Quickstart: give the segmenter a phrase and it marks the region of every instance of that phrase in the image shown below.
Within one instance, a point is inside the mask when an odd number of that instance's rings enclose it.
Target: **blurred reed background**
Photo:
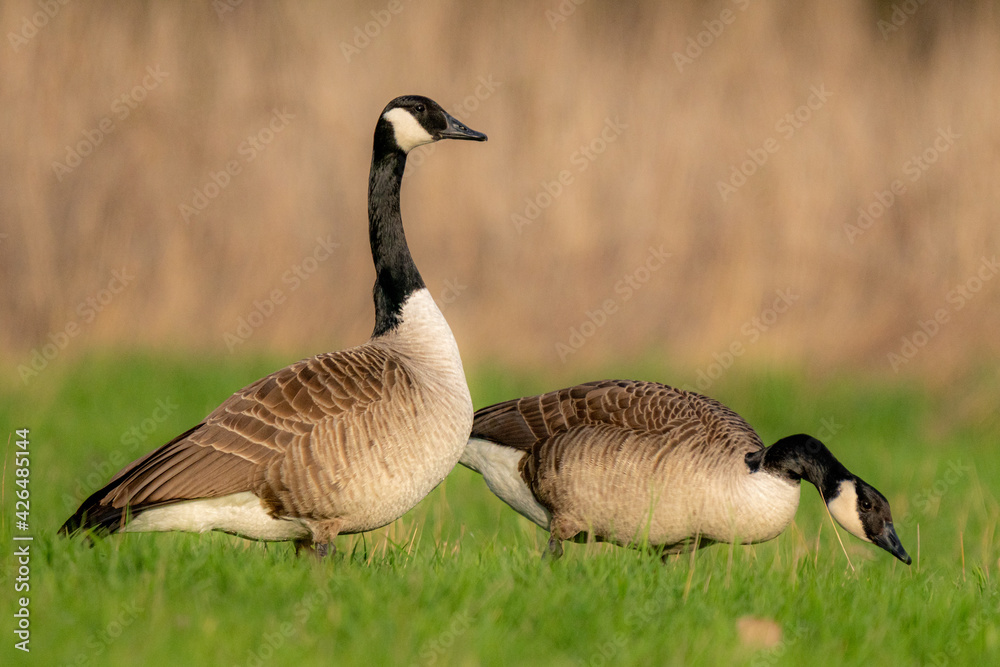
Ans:
[[[572,368],[656,358],[684,371],[670,382],[683,385],[729,364],[775,364],[825,371],[836,367],[947,378],[1000,356],[997,256],[1000,157],[1000,30],[994,3],[735,2],[346,2],[328,3],[208,2],[65,3],[49,0],[0,4],[4,40],[0,83],[0,339],[5,379],[20,383],[18,368],[49,355],[49,366],[97,348],[302,356],[361,343],[373,325],[365,204],[372,131],[379,110],[399,93],[424,93],[491,139],[485,144],[447,143],[412,154],[403,195],[404,218],[416,262],[452,325],[467,364],[496,363],[570,377]]]

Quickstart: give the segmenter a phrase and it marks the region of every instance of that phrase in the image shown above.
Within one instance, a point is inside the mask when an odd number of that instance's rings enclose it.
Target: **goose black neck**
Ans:
[[[840,482],[854,477],[833,455],[821,441],[804,433],[783,438],[768,448],[747,455],[747,462],[753,471],[759,468],[776,475],[783,476],[793,481],[804,479],[816,486],[822,494],[824,499],[828,501],[837,495]]]
[[[376,271],[376,279],[373,291],[376,318],[373,337],[387,333],[397,327],[401,321],[402,305],[413,292],[424,287],[424,283],[414,263],[408,247],[403,229],[400,206],[400,192],[406,158],[406,154],[395,145],[395,141],[380,127],[376,131],[369,186],[369,232],[372,255]],[[385,122],[380,120],[380,126]]]

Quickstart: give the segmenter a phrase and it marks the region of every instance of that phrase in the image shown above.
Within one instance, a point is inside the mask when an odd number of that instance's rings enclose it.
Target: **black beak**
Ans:
[[[445,113],[447,124],[446,128],[439,133],[438,139],[452,139],[482,141],[487,141],[487,135],[471,129],[453,117],[449,114]]]
[[[903,547],[897,535],[891,522],[887,522],[881,534],[874,537],[872,542],[890,553],[909,566],[912,560]]]

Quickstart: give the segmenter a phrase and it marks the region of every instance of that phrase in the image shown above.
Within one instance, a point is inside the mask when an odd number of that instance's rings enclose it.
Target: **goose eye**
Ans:
[[[872,503],[866,499],[862,499],[860,503],[861,509],[866,512],[872,510]]]
[[[423,104],[417,104],[415,108],[415,110],[419,113],[423,113],[427,110]]]

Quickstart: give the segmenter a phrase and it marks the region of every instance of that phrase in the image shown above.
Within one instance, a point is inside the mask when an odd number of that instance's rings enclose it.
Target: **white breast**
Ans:
[[[781,477],[759,471],[752,474],[748,472],[741,475],[733,486],[725,504],[731,514],[728,518],[731,522],[726,530],[733,531],[728,534],[734,536],[742,543],[763,542],[777,537],[792,522],[799,503],[801,489],[799,484]],[[717,513],[712,518],[712,523],[718,526],[724,526],[727,518]]]
[[[395,353],[419,365],[421,376],[433,379],[437,376],[444,376],[445,381],[456,385],[455,390],[464,389],[464,393],[469,394],[458,347],[450,327],[427,289],[423,288],[414,292],[408,297],[401,310],[400,324],[392,331],[374,340],[373,344],[385,345]]]
[[[402,309],[400,324],[391,332],[372,340],[369,344],[387,349],[409,372],[413,385],[397,387],[390,401],[372,407],[369,423],[354,426],[354,437],[364,436],[357,452],[351,445],[354,465],[365,472],[341,481],[336,510],[344,521],[343,533],[371,530],[395,520],[414,506],[445,478],[458,462],[472,428],[473,406],[457,345],[448,324],[425,288],[411,294]],[[378,503],[371,503],[372,496],[378,497]],[[370,439],[377,446],[367,446]]]
[[[419,416],[433,420],[435,427],[426,431],[430,440],[419,444],[427,456],[440,458],[439,469],[432,476],[436,478],[435,485],[442,480],[458,461],[472,428],[474,409],[458,347],[450,328],[428,291],[422,288],[411,295],[402,307],[401,322],[396,329],[373,343],[386,346],[411,369],[425,403],[433,401],[432,414]]]

